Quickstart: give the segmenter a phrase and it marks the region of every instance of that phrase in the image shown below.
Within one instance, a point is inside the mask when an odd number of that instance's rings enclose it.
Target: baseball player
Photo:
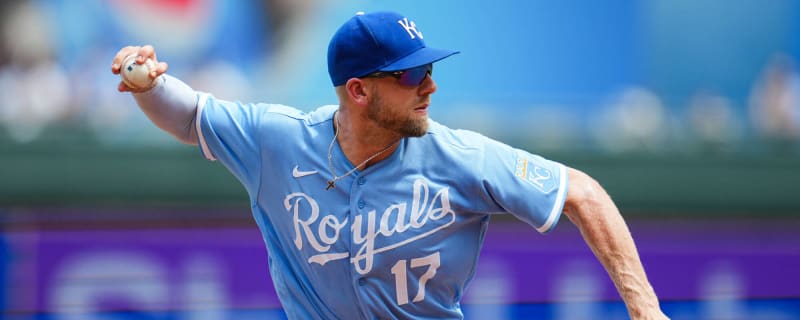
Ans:
[[[597,182],[582,172],[469,131],[450,129],[428,118],[431,96],[438,89],[432,77],[434,63],[459,52],[426,47],[422,30],[409,18],[394,12],[377,12],[352,16],[333,36],[328,47],[328,71],[339,101],[307,113],[282,105],[229,102],[195,90],[166,73],[167,65],[160,61],[150,76],[156,80],[153,88],[136,91],[120,82],[118,90],[131,93],[144,113],[159,127],[187,144],[198,145],[203,155],[226,166],[247,189],[254,217],[267,246],[271,278],[289,319],[463,319],[459,301],[474,273],[485,230],[492,215],[511,214],[544,234],[554,228],[562,212],[579,227],[583,237],[613,279],[633,319],[664,319],[656,296],[646,276],[630,233],[613,202]],[[122,48],[113,59],[112,73],[119,73],[122,60],[133,53],[138,63],[157,58],[152,46]]]

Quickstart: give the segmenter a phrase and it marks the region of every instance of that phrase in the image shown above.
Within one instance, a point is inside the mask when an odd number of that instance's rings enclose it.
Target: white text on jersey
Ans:
[[[386,208],[380,217],[376,217],[376,210],[371,210],[366,214],[356,215],[350,227],[354,242],[360,246],[355,256],[349,259],[361,275],[371,271],[374,255],[397,248],[428,236],[450,225],[455,222],[455,214],[450,205],[448,187],[442,188],[431,197],[428,183],[423,179],[416,179],[413,186],[413,197],[409,213],[407,201],[393,204]],[[293,213],[295,236],[294,243],[298,250],[303,249],[304,239],[318,254],[309,257],[308,262],[323,265],[330,261],[338,260],[350,257],[349,252],[328,253],[332,244],[338,241],[340,230],[348,224],[347,218],[340,222],[335,215],[326,215],[320,218],[320,208],[315,199],[302,192],[288,194],[284,201],[285,209]],[[395,243],[375,249],[375,240],[379,235],[388,238],[396,234],[401,234],[410,229],[424,229],[430,221],[441,221],[433,227],[412,237],[399,239]],[[317,228],[311,228],[314,223],[318,223]],[[308,205],[300,205],[304,201]],[[301,210],[307,207],[311,210]],[[362,226],[366,222],[366,229]]]

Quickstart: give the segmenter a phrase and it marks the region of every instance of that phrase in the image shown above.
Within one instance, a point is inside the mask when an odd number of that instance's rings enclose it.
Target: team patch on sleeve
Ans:
[[[540,162],[547,160],[542,159],[535,159],[523,152],[517,152],[515,171],[515,176],[531,184],[542,193],[547,194],[553,191],[557,186],[556,176],[553,171],[541,165]]]

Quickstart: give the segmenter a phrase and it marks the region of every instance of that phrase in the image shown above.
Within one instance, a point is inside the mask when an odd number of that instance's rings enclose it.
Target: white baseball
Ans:
[[[137,55],[129,55],[123,62],[120,74],[123,82],[132,89],[137,90],[145,90],[151,88],[155,80],[149,76],[151,70],[156,68],[155,62],[151,59],[147,59],[144,64],[138,64],[135,59]]]

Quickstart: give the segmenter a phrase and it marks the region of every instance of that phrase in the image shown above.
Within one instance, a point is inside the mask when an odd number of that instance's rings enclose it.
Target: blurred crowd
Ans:
[[[149,42],[155,33],[160,55],[182,61],[171,65],[171,69],[196,88],[214,93],[218,96],[245,101],[262,100],[265,88],[297,85],[306,79],[292,73],[293,65],[303,63],[292,58],[303,50],[306,21],[322,10],[313,6],[313,1],[274,0],[230,2],[207,0],[133,1],[85,1],[80,6],[68,1],[13,0],[0,2],[0,108],[0,136],[13,143],[25,144],[54,135],[74,133],[88,134],[100,141],[111,143],[156,143],[170,139],[155,130],[133,104],[132,99],[115,91],[117,81],[108,70],[113,53],[122,45]],[[568,125],[545,125],[516,133],[522,136],[543,135],[553,149],[574,147],[576,141],[589,141],[580,145],[590,149],[611,151],[660,150],[666,146],[699,147],[716,150],[737,149],[749,150],[765,141],[776,142],[793,150],[800,144],[800,77],[795,56],[777,52],[766,60],[760,74],[752,79],[747,101],[743,103],[710,89],[698,88],[684,106],[669,105],[659,93],[645,84],[630,86],[608,94],[608,102],[576,116],[555,105],[536,108],[537,117]],[[476,130],[487,128],[489,134],[503,126],[506,119],[496,116],[483,118],[482,123],[450,121]],[[520,101],[534,105],[535,101]]]
[[[286,34],[311,1],[272,0],[241,1],[234,4],[214,0],[125,1],[120,0],[78,2],[57,0],[13,0],[0,2],[0,94],[0,137],[6,136],[13,143],[30,143],[38,139],[87,134],[99,141],[114,144],[151,143],[165,140],[138,111],[129,96],[117,93],[116,88],[119,79],[110,74],[110,62],[117,50],[126,45],[154,44],[165,61],[181,61],[170,66],[170,72],[181,74],[193,86],[222,96],[248,100],[254,96],[253,80],[255,76],[286,43]]]
[[[643,87],[633,87],[623,90],[604,110],[593,128],[593,136],[608,150],[626,150],[635,149],[656,150],[677,144],[685,148],[698,147],[708,150],[773,151],[777,148],[795,152],[800,143],[800,73],[792,56],[777,52],[766,63],[758,76],[754,78],[745,104],[740,104],[714,90],[699,88],[690,96],[686,106],[668,106],[654,91]]]

